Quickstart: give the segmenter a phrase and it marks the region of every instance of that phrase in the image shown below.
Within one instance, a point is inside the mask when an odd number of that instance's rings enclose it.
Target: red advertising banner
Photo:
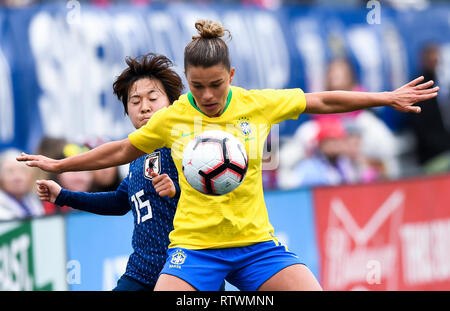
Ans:
[[[324,290],[450,290],[450,176],[435,177],[365,185],[316,188],[313,194],[314,198],[320,257],[320,279]]]

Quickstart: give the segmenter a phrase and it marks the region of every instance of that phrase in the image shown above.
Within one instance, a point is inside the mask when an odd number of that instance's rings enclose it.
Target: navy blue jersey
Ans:
[[[130,164],[129,173],[122,183],[128,183],[128,199],[134,218],[135,224],[132,241],[132,245],[134,252],[130,256],[125,274],[131,277],[147,284],[155,284],[160,271],[165,263],[167,248],[169,244],[169,234],[173,229],[173,220],[178,200],[179,195],[173,199],[166,197],[161,197],[154,189],[151,179],[151,172],[154,171],[159,174],[167,174],[174,182],[178,187],[178,176],[177,171],[170,154],[170,149],[164,148],[157,150],[151,154],[142,156]]]
[[[55,203],[59,205],[66,205],[78,209],[102,215],[123,215],[131,209],[134,217],[134,229],[132,239],[133,253],[130,255],[125,274],[130,277],[148,285],[155,285],[160,271],[165,263],[167,248],[169,244],[169,234],[173,229],[173,220],[180,193],[177,170],[171,158],[170,149],[166,148],[161,148],[149,155],[145,155],[130,163],[128,176],[123,181],[115,192],[94,193],[74,192],[63,189],[57,198]],[[155,191],[151,178],[152,170],[160,175],[167,174],[172,180],[177,190],[177,194],[174,198],[162,197]]]

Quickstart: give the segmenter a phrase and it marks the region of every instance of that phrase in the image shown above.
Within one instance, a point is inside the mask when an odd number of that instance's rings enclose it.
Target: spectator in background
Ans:
[[[92,185],[90,189],[82,191],[84,192],[88,191],[95,192],[103,192],[116,191],[123,179],[119,171],[119,167],[104,168],[106,169],[96,170],[92,171],[93,177]],[[85,144],[90,150],[106,142],[104,139],[97,139],[86,142]]]
[[[5,1],[0,1],[0,5],[3,5],[9,7],[17,7],[19,8],[29,6],[33,4],[39,2],[36,0],[3,0]]]
[[[44,171],[38,170],[34,180],[45,180],[50,179],[55,181],[65,188],[72,191],[89,192],[104,192],[116,190],[122,181],[118,168],[114,167],[94,171],[72,172],[67,172],[60,174],[50,174]],[[64,138],[43,137],[39,145],[37,152],[51,158],[62,159],[66,157],[84,152],[97,146],[103,142],[103,140],[89,141],[85,146],[81,146],[74,144],[69,144]],[[45,211],[45,214],[65,213],[73,210],[69,207],[65,206],[61,207],[48,202],[43,202]]]
[[[398,151],[397,141],[387,125],[370,110],[363,110],[332,115],[340,119],[346,127],[351,127],[358,130],[360,152],[358,156],[359,160],[354,159],[355,171],[363,174],[356,179],[361,182],[368,182],[383,178],[394,178],[399,176]],[[310,120],[306,121],[299,127],[291,140],[285,144],[280,152],[280,168],[278,174],[278,183],[280,187],[286,189],[295,187],[297,178],[293,169],[300,161],[311,154],[317,147],[317,136],[319,129],[316,123],[323,118],[329,118],[330,115],[312,115]],[[357,84],[352,64],[346,59],[337,59],[330,62],[327,68],[326,81],[326,90],[364,91],[362,87]],[[346,142],[341,141],[345,146]]]
[[[372,153],[371,157],[367,157],[362,150],[362,129],[356,122],[348,121],[343,123],[347,134],[344,140],[344,152],[349,158],[355,171],[359,183],[367,183],[379,180],[383,180],[388,178],[385,166],[381,158],[378,157],[376,153]]]
[[[122,180],[119,173],[118,167],[113,167],[104,169],[92,171],[93,176],[93,180],[91,190],[93,192],[104,192],[116,190],[120,184]]]
[[[39,144],[37,149],[37,153],[42,154],[48,157],[55,158],[62,158],[63,149],[67,145],[67,141],[65,139],[46,136],[44,136],[41,140]],[[56,180],[56,175],[40,170],[36,172],[35,180],[47,179],[51,179]]]
[[[39,175],[35,180],[50,179],[55,181],[65,188],[72,191],[79,191],[86,192],[92,190],[94,179],[94,174],[90,171],[83,171],[79,172],[65,172],[61,174],[57,174]],[[87,151],[89,148],[85,146],[79,146],[75,144],[69,144],[65,139],[59,138],[44,137],[41,141],[38,151],[47,156],[57,159],[61,159]],[[66,213],[73,210],[67,206],[59,206],[49,202],[43,202],[44,209],[46,215],[50,215],[58,213]]]
[[[360,160],[355,164],[363,166],[356,169],[363,175],[359,176],[360,182],[370,182],[378,179],[395,178],[400,176],[398,158],[399,148],[394,134],[382,120],[376,116],[372,110],[362,110],[343,114],[335,115],[341,118],[347,128],[350,127],[357,128],[360,136],[360,149],[361,147]],[[331,62],[328,67],[327,76],[327,90],[366,91],[357,82],[355,72],[351,62],[345,59],[338,59]],[[370,179],[369,175],[373,176]],[[367,173],[373,171],[371,174]]]
[[[33,192],[33,170],[23,164],[16,161],[16,157],[20,155],[20,152],[14,149],[8,149],[0,154],[0,220],[6,220],[26,218],[44,214],[43,206],[38,197]]]
[[[417,159],[420,165],[424,167],[425,172],[430,173],[435,173],[450,170],[450,134],[447,130],[444,123],[443,115],[438,102],[438,97],[416,104],[422,108],[422,114],[410,115],[411,126],[417,143],[416,148]],[[420,61],[421,75],[430,80],[437,81],[436,71],[439,61],[439,46],[435,44],[427,44],[422,51]]]
[[[333,185],[353,183],[357,181],[357,177],[353,166],[351,160],[346,152],[346,146],[345,141],[347,134],[343,125],[340,119],[336,117],[321,118],[317,122],[318,127],[317,140],[317,146],[312,154],[298,164],[294,169],[295,179],[294,183],[296,187],[304,187]]]
[[[92,171],[78,171],[74,172],[65,172],[57,175],[56,182],[60,184],[64,188],[71,191],[88,192],[92,190],[94,180],[94,176]],[[80,154],[91,149],[85,146],[81,146],[74,144],[68,144],[64,147],[61,159],[75,155]],[[66,212],[73,211],[72,209],[66,206],[62,206],[55,205],[56,209],[60,212]]]

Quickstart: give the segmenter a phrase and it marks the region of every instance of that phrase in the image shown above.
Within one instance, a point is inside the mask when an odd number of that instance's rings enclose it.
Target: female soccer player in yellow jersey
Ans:
[[[272,90],[247,90],[231,85],[236,69],[231,68],[228,47],[221,38],[227,31],[218,23],[210,21],[198,21],[195,25],[199,33],[185,48],[185,73],[190,90],[188,94],[183,95],[171,106],[156,112],[146,125],[132,133],[124,140],[108,143],[83,154],[61,160],[54,160],[38,155],[23,155],[17,159],[31,166],[54,172],[98,169],[127,163],[158,148],[166,146],[172,149],[172,156],[180,176],[181,195],[174,220],[174,229],[170,234],[170,242],[167,260],[154,290],[218,290],[224,278],[242,290],[320,290],[321,286],[307,267],[275,239],[273,229],[269,221],[264,201],[261,174],[262,148],[271,125],[290,118],[297,118],[300,113],[339,113],[379,106],[390,106],[400,111],[419,113],[421,109],[413,104],[437,96],[438,88],[431,88],[433,81],[420,84],[424,77],[418,78],[392,92],[375,93],[338,91],[311,93],[305,93],[300,89]],[[195,135],[212,128],[230,132],[243,142],[249,156],[249,168],[243,183],[231,193],[216,197],[201,194],[191,187],[182,174],[181,157],[184,147]],[[239,131],[242,120],[251,125],[251,130]],[[256,144],[257,151],[252,150]]]

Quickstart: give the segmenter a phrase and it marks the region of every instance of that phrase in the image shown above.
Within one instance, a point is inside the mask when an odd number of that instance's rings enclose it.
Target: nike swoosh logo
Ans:
[[[190,136],[194,134],[194,132],[192,132],[185,134],[184,132],[183,134],[182,132],[181,137],[185,137]]]

